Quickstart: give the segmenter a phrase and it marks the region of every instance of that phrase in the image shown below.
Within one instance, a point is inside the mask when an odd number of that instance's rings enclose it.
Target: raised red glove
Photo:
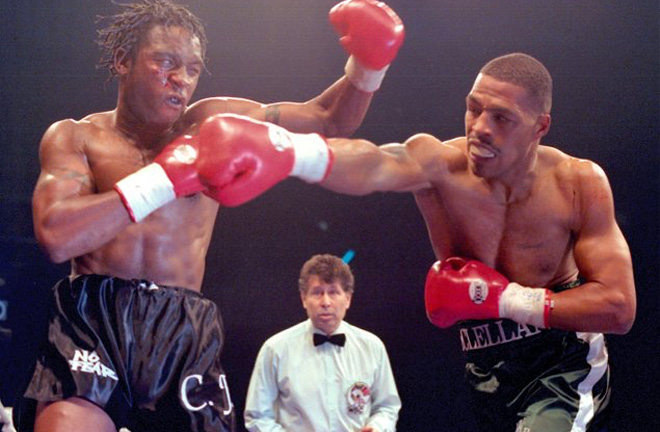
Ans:
[[[329,13],[329,19],[337,33],[341,36],[340,42],[349,54],[354,55],[359,62],[364,66],[374,70],[379,70],[390,64],[396,56],[405,36],[405,32],[403,23],[397,14],[386,4],[375,0],[346,0],[334,6]]]
[[[387,68],[394,59],[405,38],[405,32],[403,23],[396,13],[384,3],[373,0],[346,0],[334,6],[329,13],[329,19],[336,32],[341,36],[340,42],[351,56],[346,67],[346,74],[356,87],[364,91],[371,92],[379,88]]]

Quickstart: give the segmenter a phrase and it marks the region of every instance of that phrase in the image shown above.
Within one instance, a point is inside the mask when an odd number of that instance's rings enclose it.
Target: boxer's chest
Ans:
[[[113,188],[114,184],[119,180],[137,171],[152,162],[154,156],[154,152],[139,148],[127,141],[120,139],[110,137],[106,137],[105,141],[99,141],[89,144],[86,149],[87,160],[98,192],[104,192]]]
[[[573,241],[571,228],[574,215],[572,205],[549,187],[539,193],[534,193],[522,200],[511,203],[505,203],[487,194],[479,192],[436,194],[437,205],[420,205],[437,254],[444,256],[459,255],[478,259],[489,265],[499,269],[520,282],[527,281],[540,283],[552,279],[556,274],[565,272],[562,268],[570,257]]]

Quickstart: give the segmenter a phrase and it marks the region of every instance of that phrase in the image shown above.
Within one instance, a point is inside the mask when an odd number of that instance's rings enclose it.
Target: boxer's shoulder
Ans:
[[[110,133],[116,134],[116,129],[112,120],[112,112],[107,112],[91,114],[83,118],[78,120],[70,118],[60,120],[53,123],[46,131],[42,140],[42,144],[55,143],[59,145],[82,145],[103,135]]]
[[[409,155],[414,158],[431,179],[439,175],[445,175],[456,170],[458,166],[466,167],[466,158],[462,149],[464,145],[465,138],[457,138],[446,141],[443,141],[429,134],[421,133],[413,136],[406,141],[406,145]]]
[[[67,172],[86,173],[88,180],[94,183],[89,187],[98,191],[109,190],[118,179],[131,173],[144,166],[149,161],[149,154],[148,150],[143,149],[117,127],[113,111],[99,113],[91,114],[81,119],[63,119],[52,124],[45,133],[41,141],[40,148],[43,169],[51,174]]]
[[[599,182],[607,178],[603,169],[596,163],[590,160],[576,157],[565,153],[556,148],[548,146],[540,146],[538,154],[538,167],[542,172],[555,178],[559,183],[579,188],[581,184],[586,182],[595,181]]]
[[[409,138],[405,143],[409,151],[419,157],[431,157],[435,158],[439,157],[447,160],[459,157],[465,147],[465,137],[443,141],[432,135],[427,133],[418,133]]]

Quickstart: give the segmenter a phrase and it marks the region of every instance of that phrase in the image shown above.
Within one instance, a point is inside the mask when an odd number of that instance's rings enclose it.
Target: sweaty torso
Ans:
[[[572,234],[576,219],[575,198],[575,185],[570,176],[571,158],[561,152],[545,147],[540,147],[536,173],[525,192],[509,195],[493,187],[470,171],[464,151],[465,141],[461,139],[448,143],[456,148],[451,152],[448,175],[430,176],[434,187],[416,192],[415,197],[419,208],[423,215],[437,259],[460,256],[479,260],[503,273],[512,280],[527,286],[550,286],[574,279],[578,275],[572,252],[573,241]]]
[[[144,279],[165,285],[179,286],[197,290],[201,288],[206,256],[219,204],[199,193],[194,195],[178,199],[155,211],[139,223],[132,224],[120,232],[108,243],[73,260],[72,274],[90,273],[114,276],[129,279]],[[78,123],[77,135],[82,137],[80,148],[88,166],[92,194],[111,191],[116,182],[151,162],[162,146],[148,150],[128,139],[114,128],[113,113],[103,113],[90,116]],[[172,138],[178,133],[175,128]]]

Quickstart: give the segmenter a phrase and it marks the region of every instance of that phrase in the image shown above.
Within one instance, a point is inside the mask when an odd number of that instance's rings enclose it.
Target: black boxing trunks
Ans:
[[[464,321],[459,328],[462,348],[467,358],[465,374],[472,391],[475,416],[480,429],[485,431],[528,432],[568,432],[597,431],[605,427],[607,407],[610,395],[608,357],[606,342],[603,334],[597,333],[570,332],[554,329],[542,329],[504,319],[483,321]],[[578,282],[555,288],[556,292],[576,286]]]
[[[83,275],[71,279],[65,278],[53,287],[53,303],[51,307],[47,340],[41,347],[31,377],[14,412],[16,424],[20,432],[32,430],[37,401],[51,402],[73,397],[83,398],[103,408],[118,428],[127,427],[131,432],[150,431],[233,431],[235,426],[234,413],[225,375],[220,364],[224,333],[222,324],[215,304],[198,293],[189,289],[159,286],[146,281],[121,279],[95,275]]]

